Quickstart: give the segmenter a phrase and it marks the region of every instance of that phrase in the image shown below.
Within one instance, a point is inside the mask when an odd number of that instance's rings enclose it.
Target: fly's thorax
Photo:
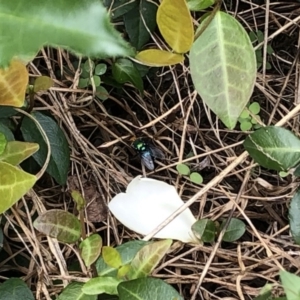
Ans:
[[[148,147],[146,143],[142,140],[139,139],[135,141],[134,142],[132,145],[135,150],[139,152],[143,152],[148,150]]]

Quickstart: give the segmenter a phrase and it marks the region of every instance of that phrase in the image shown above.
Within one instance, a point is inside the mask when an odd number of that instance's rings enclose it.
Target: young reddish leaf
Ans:
[[[138,278],[145,277],[151,273],[165,255],[169,249],[173,241],[169,239],[155,242],[145,246],[138,252],[134,258],[131,263],[131,270],[128,276],[129,279],[134,279]]]
[[[163,0],[158,9],[157,14],[157,23],[160,31],[162,35],[168,44],[175,52],[180,53],[185,53],[189,51],[193,43],[194,39],[194,30],[191,16],[187,4],[185,0]]]
[[[22,107],[24,103],[26,89],[28,84],[28,78],[29,78],[27,70],[24,64],[17,60],[13,60],[8,68],[0,69],[0,105],[13,106],[18,107]]]
[[[84,261],[86,266],[88,267],[93,263],[94,263],[100,254],[101,253],[102,243],[102,238],[97,234],[92,234],[92,235],[88,237],[80,243],[79,247],[81,250],[81,257],[82,257]]]
[[[149,50],[142,51],[137,54],[135,58],[141,62],[143,64],[149,66],[154,66],[159,67],[164,66],[168,66],[183,62],[184,58],[183,54],[178,54],[167,51],[155,49],[147,49]]]
[[[39,149],[39,145],[35,143],[31,143],[18,141],[12,141],[8,142],[4,151],[0,156],[0,161],[3,161],[8,163],[12,165],[18,165],[23,161],[29,157]]]
[[[34,227],[39,231],[54,238],[56,238],[60,241],[66,243],[71,243],[75,242],[80,238],[81,232],[81,226],[79,220],[72,214],[68,212],[61,210],[54,209],[46,212],[38,217],[34,222]]]
[[[21,198],[35,183],[37,179],[36,176],[30,174],[25,172],[19,168],[4,162],[0,162],[0,200],[1,198],[0,205],[0,214],[7,210]]]
[[[102,257],[106,264],[116,269],[118,269],[122,264],[122,260],[120,254],[115,248],[107,246],[104,246],[102,249]]]
[[[54,82],[53,81],[50,77],[46,76],[41,76],[37,78],[36,79],[34,83],[34,87],[33,88],[34,92],[44,91],[50,89],[48,88],[52,87]]]

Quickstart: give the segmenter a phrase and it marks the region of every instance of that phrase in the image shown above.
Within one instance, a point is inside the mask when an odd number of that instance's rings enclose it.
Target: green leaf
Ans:
[[[143,86],[143,82],[139,72],[138,71],[135,67],[133,63],[128,59],[122,58],[120,59],[119,59],[113,64],[112,69],[112,73],[115,80],[120,83],[124,83],[128,82],[132,83],[142,94],[144,88]]]
[[[72,282],[66,287],[58,297],[56,300],[97,300],[97,296],[95,295],[87,295],[82,292],[82,288],[84,284],[85,283],[77,282]]]
[[[198,11],[203,10],[211,6],[215,3],[215,0],[187,0],[187,2],[188,6],[191,11]]]
[[[294,174],[296,177],[300,177],[300,163],[296,168],[294,172]]]
[[[169,239],[165,240],[159,241],[146,245],[140,250],[138,252],[134,258],[131,263],[131,269],[128,275],[128,279],[133,279],[145,277],[149,275],[153,271],[160,261],[165,255],[169,249],[173,241]]]
[[[85,294],[90,295],[96,295],[104,293],[111,295],[116,295],[118,294],[117,287],[120,282],[122,282],[123,281],[114,277],[95,277],[97,278],[93,278],[88,281],[83,285],[82,290]]]
[[[298,190],[294,195],[291,201],[289,211],[289,223],[292,236],[296,244],[300,245],[300,221],[299,217],[300,213],[300,190]]]
[[[78,211],[82,210],[85,206],[86,202],[82,195],[79,191],[75,190],[71,190],[71,194],[72,198],[76,204],[76,208]]]
[[[162,300],[162,294],[164,300],[184,300],[176,290],[170,285],[166,283],[162,280],[157,278],[148,277],[146,278],[141,278],[133,280],[122,282],[118,285],[118,291],[120,300],[131,300],[135,299],[144,300]]]
[[[189,177],[190,177],[191,182],[198,184],[201,184],[203,181],[203,177],[197,172],[192,172]]]
[[[118,0],[103,0],[103,2],[104,6],[108,8],[110,11],[112,20],[114,20],[121,16],[122,16],[131,10],[138,5],[138,1]]]
[[[49,164],[46,171],[60,184],[63,185],[66,183],[70,162],[70,152],[67,140],[63,132],[56,122],[52,118],[45,115],[39,112],[36,112],[32,114],[35,119],[39,122],[46,134],[50,142],[51,150],[51,156]],[[45,142],[41,134],[33,121],[29,118],[25,117],[22,123],[21,127],[21,131],[25,140],[29,142],[35,142],[39,144],[40,148],[38,152],[33,155],[33,157],[40,166],[44,166],[43,165],[46,159],[47,153],[47,147]]]
[[[100,86],[101,82],[101,80],[99,76],[95,75],[93,77],[94,83],[96,87]]]
[[[52,209],[47,211],[41,215],[35,220],[33,224],[36,229],[44,234],[57,239],[58,240],[65,243],[72,243],[77,242],[81,235],[81,228],[80,221],[72,214],[68,212],[61,210],[56,209]]]
[[[1,198],[0,205],[0,214],[4,212],[8,209],[20,199],[35,183],[37,179],[36,176],[30,174],[25,172],[19,168],[4,162],[0,162],[0,200]]]
[[[194,30],[191,16],[185,0],[163,0],[160,5],[157,12],[157,23],[160,31],[162,35],[168,44],[175,52],[180,53],[185,53],[190,50],[194,39]]]
[[[4,134],[7,141],[14,141],[14,137],[13,133],[9,127],[5,124],[2,124],[0,119],[0,132]]]
[[[84,71],[86,71],[89,75],[91,71],[93,73],[95,67],[95,63],[91,60],[88,59],[88,61],[87,59],[83,65],[83,67]]]
[[[101,64],[97,64],[95,68],[95,72],[94,72],[95,74],[100,76],[101,75],[105,74],[107,70],[107,65],[103,63],[99,63]]]
[[[286,296],[288,300],[299,300],[300,298],[300,277],[294,274],[292,274],[286,271],[280,270],[279,274]]]
[[[22,142],[18,141],[12,141],[8,142],[4,151],[0,156],[0,161],[3,161],[8,163],[12,165],[18,165],[23,161],[29,157],[39,149],[39,145],[35,143]]]
[[[240,124],[240,129],[243,131],[247,131],[251,130],[252,126],[252,122],[248,120],[243,120],[245,121],[241,121]]]
[[[34,92],[44,91],[49,89],[49,88],[53,86],[54,82],[53,81],[50,77],[46,76],[41,76],[37,77],[34,83],[34,87],[33,88]]]
[[[91,56],[95,57],[104,56],[110,57],[115,56],[125,56],[130,54],[128,46],[121,38],[120,34],[111,26],[106,10],[99,0],[76,0],[72,1],[71,6],[69,1],[50,1],[30,0],[30,3],[19,0],[13,1],[2,1],[0,6],[1,16],[0,26],[6,30],[1,35],[2,40],[0,47],[0,65],[7,65],[13,57],[18,57],[27,61],[33,58],[42,46],[48,45],[52,46],[65,48],[83,56]]]
[[[138,53],[135,58],[143,64],[149,66],[153,66],[157,67],[168,66],[180,63],[184,61],[184,57],[182,54],[178,54],[167,51],[156,49],[147,49],[149,50],[145,50]]]
[[[222,240],[226,242],[231,242],[235,241],[241,237],[245,232],[246,228],[245,223],[238,219],[232,218],[227,228]],[[223,228],[226,222],[227,221],[223,221],[221,225],[221,229]]]
[[[218,11],[212,20],[204,31],[194,43],[190,52],[190,66],[192,79],[196,89],[203,100],[208,106],[221,120],[230,129],[234,128],[241,113],[249,100],[253,90],[256,77],[256,63],[255,52],[247,33],[235,18],[224,12]],[[201,24],[198,30],[207,25],[207,17]]]
[[[216,232],[216,227],[214,222],[208,219],[202,219],[195,222],[192,227],[192,230],[196,237],[200,240],[204,242],[211,243],[215,240]]]
[[[299,163],[300,159],[300,140],[293,133],[286,129],[279,127],[271,126],[263,127],[252,133],[247,137],[243,144],[245,148],[249,153],[249,154],[257,163],[266,168],[278,171],[285,171]]]
[[[178,164],[176,167],[177,170],[180,175],[189,175],[190,173],[190,168],[185,164]]]
[[[6,149],[7,141],[6,136],[2,133],[0,131],[0,158],[1,156],[5,150]]]
[[[121,257],[122,264],[125,265],[130,263],[140,249],[144,246],[148,244],[149,244],[149,242],[141,241],[137,240],[135,241],[131,241],[123,244],[115,248],[119,253]],[[116,269],[111,267],[106,264],[102,256],[97,260],[95,265],[99,276],[117,276],[117,272]]]
[[[34,300],[34,297],[32,293],[28,287],[24,282],[24,281],[18,278],[10,278],[0,285],[0,300],[21,300],[19,299],[26,300]]]
[[[143,47],[145,43],[147,43],[150,38],[150,33],[152,33],[156,26],[156,19],[157,5],[149,1],[145,0],[139,0],[139,5],[134,7],[134,8],[124,15],[124,24],[132,46],[139,50]],[[144,26],[144,21],[147,27]]]
[[[92,234],[92,235],[83,240],[80,244],[79,247],[81,250],[81,256],[83,259],[87,267],[91,266],[91,264],[95,262],[99,256],[101,252],[102,244],[102,238],[97,234]]]
[[[78,87],[81,88],[86,88],[89,84],[89,78],[80,78],[78,83]]]
[[[108,99],[109,95],[108,91],[102,86],[98,86],[97,88],[96,86],[96,95],[100,100],[104,101]]]
[[[258,102],[254,102],[250,104],[249,109],[251,112],[251,113],[256,115],[259,114],[260,110],[260,106]]]
[[[104,246],[102,249],[102,256],[106,264],[112,267],[113,268],[118,269],[122,264],[122,260],[120,254],[117,249],[108,246]]]
[[[246,109],[244,109],[240,115],[240,118],[245,119],[247,119],[250,115],[249,111]]]

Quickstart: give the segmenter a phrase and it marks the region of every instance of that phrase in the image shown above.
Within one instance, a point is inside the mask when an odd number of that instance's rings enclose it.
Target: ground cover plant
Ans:
[[[0,299],[227,299],[300,299],[298,268],[300,233],[299,219],[300,213],[298,183],[300,157],[299,124],[299,45],[300,3],[296,1],[283,2],[190,0],[78,1],[16,1],[0,1],[1,21],[5,32],[1,32],[0,81]]]

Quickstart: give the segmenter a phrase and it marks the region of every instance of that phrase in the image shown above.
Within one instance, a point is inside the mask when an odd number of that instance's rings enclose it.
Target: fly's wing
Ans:
[[[153,169],[154,171],[154,163],[152,158],[151,153],[150,151],[146,151],[140,154],[141,158],[141,160],[144,166],[148,169],[152,171]]]
[[[158,148],[154,147],[153,145],[149,145],[150,151],[152,156],[159,159],[163,160],[165,159],[165,155],[164,155],[163,151]]]

